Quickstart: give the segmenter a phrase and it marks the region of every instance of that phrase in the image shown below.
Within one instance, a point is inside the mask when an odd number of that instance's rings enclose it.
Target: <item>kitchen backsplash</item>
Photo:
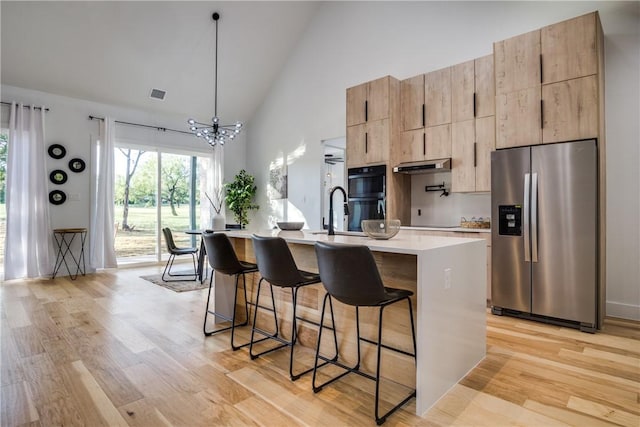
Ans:
[[[469,220],[473,217],[491,217],[491,200],[490,193],[451,193],[451,173],[446,173],[420,174],[412,175],[411,180],[411,226],[424,226],[433,225],[450,226],[454,225],[459,226],[462,216]],[[441,191],[425,192],[425,186],[441,185],[443,181],[448,192],[448,196],[443,196]]]

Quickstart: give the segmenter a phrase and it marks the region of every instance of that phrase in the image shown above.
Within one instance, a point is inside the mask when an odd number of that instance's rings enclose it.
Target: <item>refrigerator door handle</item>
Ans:
[[[525,262],[531,262],[530,247],[530,227],[529,223],[530,215],[530,210],[529,206],[530,198],[530,174],[526,173],[524,177],[524,209],[523,217],[524,239],[524,252]]]
[[[537,225],[538,219],[537,205],[538,197],[538,174],[533,172],[532,177],[531,204],[531,257],[533,262],[538,262],[538,229]]]

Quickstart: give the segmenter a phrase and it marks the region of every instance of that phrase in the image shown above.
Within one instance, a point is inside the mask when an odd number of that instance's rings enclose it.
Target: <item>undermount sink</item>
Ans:
[[[365,237],[367,236],[363,233],[365,232],[349,231],[335,231],[335,235],[341,235],[359,237]],[[315,235],[326,234],[329,232],[327,230],[324,230],[320,231],[314,231],[309,234]]]

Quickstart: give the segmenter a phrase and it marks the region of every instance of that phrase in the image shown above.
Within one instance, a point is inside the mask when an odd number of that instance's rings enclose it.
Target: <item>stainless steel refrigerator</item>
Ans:
[[[571,142],[498,150],[491,153],[492,247],[492,313],[507,314],[578,327],[583,331],[592,332],[598,328],[598,189],[597,140]]]

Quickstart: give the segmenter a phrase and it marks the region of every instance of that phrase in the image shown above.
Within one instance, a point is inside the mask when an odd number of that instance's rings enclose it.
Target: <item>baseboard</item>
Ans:
[[[640,306],[636,305],[621,303],[617,302],[607,301],[606,306],[606,316],[633,320],[640,321]]]

